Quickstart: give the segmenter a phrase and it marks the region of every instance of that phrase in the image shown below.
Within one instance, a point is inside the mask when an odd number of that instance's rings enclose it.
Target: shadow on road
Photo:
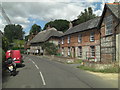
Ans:
[[[21,64],[23,65],[17,65],[17,68],[21,68],[25,67],[25,64]]]
[[[2,83],[8,82],[8,81],[10,78],[11,76],[12,78],[11,74],[7,71],[9,70],[3,70],[2,73]],[[17,66],[17,68],[21,68],[25,67],[25,64],[24,64]],[[19,72],[16,68],[16,75],[14,76],[13,77],[17,76],[19,73]]]

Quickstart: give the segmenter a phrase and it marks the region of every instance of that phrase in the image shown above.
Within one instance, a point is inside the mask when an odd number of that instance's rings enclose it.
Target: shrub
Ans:
[[[58,48],[54,43],[46,42],[42,44],[43,49],[45,50],[47,54],[52,55],[56,55],[58,50]]]

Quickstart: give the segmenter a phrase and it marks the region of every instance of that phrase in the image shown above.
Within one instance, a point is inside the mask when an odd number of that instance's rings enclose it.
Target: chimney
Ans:
[[[69,29],[73,27],[73,25],[71,21],[69,23]]]
[[[47,30],[51,28],[51,26],[49,24],[46,29]]]

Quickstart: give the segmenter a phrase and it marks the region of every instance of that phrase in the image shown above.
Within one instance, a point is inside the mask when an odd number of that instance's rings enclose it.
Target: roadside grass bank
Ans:
[[[95,72],[108,73],[119,73],[120,69],[120,68],[116,67],[111,67],[104,69],[96,69],[92,67],[85,66],[81,65],[82,66],[77,66],[77,68],[81,68],[79,69],[90,71]]]
[[[110,66],[108,65],[104,67],[105,66],[101,64],[97,66],[96,65],[98,64],[92,64],[92,66],[89,62],[88,64],[83,63],[83,60],[79,59],[73,59],[75,60],[72,59],[62,58],[54,56],[45,55],[43,56],[39,56],[37,57],[45,58],[50,60],[59,62],[65,64],[69,64],[75,67],[76,68],[77,68],[88,71],[95,72],[108,73],[119,73],[120,69],[120,68],[117,67],[119,66]]]

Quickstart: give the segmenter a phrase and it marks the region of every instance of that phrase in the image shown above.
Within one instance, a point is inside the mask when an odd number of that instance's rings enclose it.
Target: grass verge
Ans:
[[[95,72],[108,73],[118,73],[120,69],[120,68],[116,67],[113,67],[105,69],[96,69],[91,67],[83,66],[77,66],[77,68],[79,68],[83,70],[87,70],[90,71]]]

